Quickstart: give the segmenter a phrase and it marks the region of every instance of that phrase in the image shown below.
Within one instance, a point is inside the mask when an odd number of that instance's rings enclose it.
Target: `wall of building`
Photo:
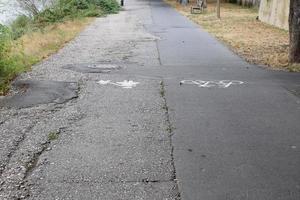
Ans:
[[[290,0],[261,0],[259,12],[259,19],[264,22],[278,27],[281,28],[288,30],[289,24],[288,26],[289,10],[289,6]]]

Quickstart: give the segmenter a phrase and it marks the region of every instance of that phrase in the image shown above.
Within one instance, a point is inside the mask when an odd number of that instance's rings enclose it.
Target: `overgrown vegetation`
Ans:
[[[24,70],[23,66],[26,65],[26,61],[24,59],[24,54],[15,47],[21,46],[16,43],[13,42],[10,29],[9,28],[2,25],[0,25],[0,94],[7,90],[7,85],[12,78],[18,73]],[[13,53],[11,52],[14,51]]]
[[[119,5],[116,0],[56,0],[52,6],[48,7],[42,11],[36,11],[31,13],[31,16],[27,16],[23,15],[18,17],[8,26],[0,25],[0,95],[3,95],[8,89],[9,82],[18,74],[29,69],[31,65],[45,58],[59,49],[67,42],[74,38],[87,24],[91,22],[91,17],[98,17],[113,13],[117,13],[119,10]]]

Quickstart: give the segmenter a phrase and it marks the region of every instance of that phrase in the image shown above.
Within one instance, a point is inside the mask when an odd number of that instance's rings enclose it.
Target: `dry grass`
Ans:
[[[51,25],[47,27],[41,31],[29,33],[24,35],[17,42],[23,45],[24,54],[28,57],[32,58],[33,63],[29,63],[32,64],[38,62],[61,49],[66,43],[75,38],[77,34],[83,30],[92,20],[92,18],[85,18],[81,19],[77,19],[73,21],[68,21],[61,23]]]
[[[269,25],[256,20],[258,13],[257,9],[249,8],[244,8],[237,5],[226,3],[221,3],[221,20],[216,18],[216,4],[208,4],[206,11],[200,14],[191,14],[190,9],[191,5],[196,5],[195,0],[191,0],[189,5],[183,6],[176,2],[176,0],[164,0],[169,4],[175,8],[182,14],[203,27],[207,31],[226,44],[234,51],[249,62],[269,66],[275,69],[282,69],[292,71],[300,71],[300,66],[289,66],[288,59],[289,37],[288,31],[283,30]]]

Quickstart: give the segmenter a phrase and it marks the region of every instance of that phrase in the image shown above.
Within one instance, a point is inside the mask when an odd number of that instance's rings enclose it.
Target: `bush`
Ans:
[[[9,64],[9,54],[11,50],[11,39],[9,30],[6,26],[2,25],[0,25],[0,78],[1,78],[5,77],[7,69],[7,65]]]
[[[17,19],[13,21],[11,25],[12,37],[14,39],[16,39],[20,37],[27,32],[30,28],[32,22],[31,18],[28,17],[24,15],[22,15],[15,18]]]
[[[1,96],[2,92],[6,90],[7,84],[20,70],[21,66],[20,62],[22,62],[21,54],[18,54],[18,52],[12,52],[13,46],[11,34],[11,32],[8,27],[5,26],[0,24],[0,94]]]
[[[10,38],[9,29],[5,26],[1,24],[0,25],[0,61],[4,59],[8,50],[10,49]]]
[[[56,4],[53,7],[46,9],[34,17],[34,22],[40,27],[46,24],[58,22],[62,21],[67,18],[88,17],[97,17],[106,14],[113,13],[117,13],[120,8],[116,0],[58,0]]]
[[[90,8],[88,9],[90,10],[85,11],[83,15],[85,17],[98,17],[103,15],[104,14],[102,10],[98,9],[96,8],[98,7],[92,7]]]
[[[27,69],[32,63],[33,58],[24,55],[22,45],[16,40],[29,31],[39,29],[43,30],[47,25],[63,21],[67,19],[71,19],[83,17],[96,17],[111,13],[116,13],[120,8],[116,0],[55,0],[56,2],[52,7],[47,8],[41,12],[37,12],[32,18],[23,15],[18,17],[10,26],[9,28],[0,24],[0,95],[2,95],[7,89],[9,81],[13,79],[17,74]]]
[[[94,3],[98,6],[102,8],[105,12],[110,13],[117,13],[119,11],[120,7],[117,1],[115,0],[94,0],[94,1]],[[93,1],[93,0],[90,0],[92,1]]]

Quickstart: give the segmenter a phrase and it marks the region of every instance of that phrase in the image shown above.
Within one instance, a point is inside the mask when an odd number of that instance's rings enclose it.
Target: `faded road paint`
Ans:
[[[181,82],[180,80],[180,85],[185,84],[193,85],[197,85],[202,88],[209,88],[214,87],[223,88],[227,88],[234,85],[239,85],[244,84],[244,82],[236,80],[227,80],[213,81],[195,80],[182,80]]]

